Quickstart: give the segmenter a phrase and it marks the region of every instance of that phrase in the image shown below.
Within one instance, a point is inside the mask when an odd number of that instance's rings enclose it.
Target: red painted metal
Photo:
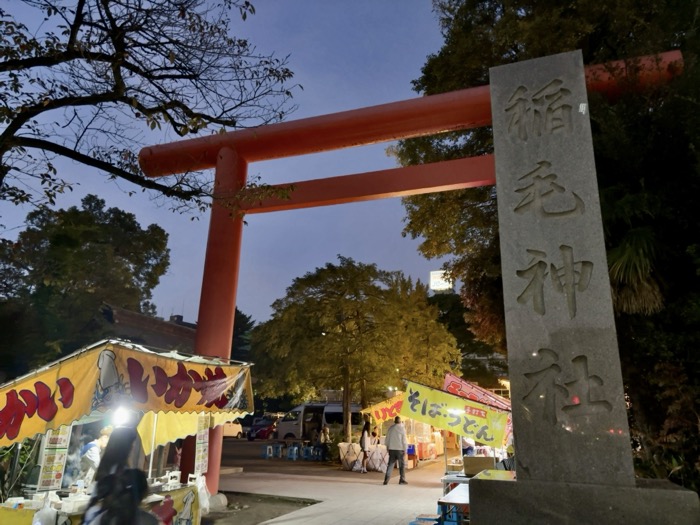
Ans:
[[[234,323],[243,223],[243,217],[223,205],[226,200],[244,186],[247,175],[247,163],[234,151],[229,148],[222,148],[218,153],[214,190],[214,199],[210,217],[210,222],[202,281],[195,346],[197,354],[217,357],[230,358]],[[216,494],[218,490],[223,434],[222,427],[210,429],[209,436],[209,452],[208,471],[206,476],[208,489],[211,494]]]
[[[144,148],[140,153],[139,160],[142,170],[149,176],[154,177],[210,168],[215,165],[218,151],[224,146],[233,148],[248,162],[287,157],[432,134],[454,130],[467,129],[489,125],[491,118],[489,86],[482,86],[473,88],[321,116],[302,119]],[[615,94],[629,84],[629,77],[622,73],[634,73],[635,86],[661,84],[682,70],[682,56],[678,50],[653,56],[586,67],[588,89]]]
[[[454,190],[495,184],[495,165],[493,155],[478,156],[415,166],[297,182],[291,183],[292,188],[288,199],[274,198],[251,202],[241,201],[238,208],[247,214],[297,209],[404,196]],[[291,184],[282,184],[271,187],[276,188],[286,188]]]
[[[223,146],[232,147],[249,162],[320,152],[454,130],[488,125],[491,120],[489,86],[475,88],[438,95],[397,102],[248,129],[146,148],[141,151],[139,161],[144,172],[150,176],[158,176],[212,167],[216,152]]]
[[[646,87],[666,84],[674,78],[682,73],[683,67],[683,58],[680,50],[676,50],[655,55],[640,57],[597,65],[586,66],[586,82],[587,90],[604,93],[608,96],[615,97],[626,91],[635,90]]]

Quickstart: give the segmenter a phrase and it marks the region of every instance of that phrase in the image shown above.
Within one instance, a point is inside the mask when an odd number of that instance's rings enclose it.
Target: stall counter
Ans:
[[[0,524],[27,525],[32,525],[35,514],[41,509],[29,508],[12,508],[4,506],[0,506]],[[83,513],[66,513],[59,510],[57,513],[56,525],[76,525],[82,522]]]
[[[191,525],[200,525],[201,517],[198,493],[196,485],[187,485],[176,489],[152,494],[144,500],[150,503],[142,503],[141,507],[157,516],[163,521],[175,523],[180,520],[186,523],[190,520]],[[0,505],[0,524],[31,525],[35,514],[40,509],[28,508],[12,508]],[[58,510],[56,525],[78,525],[82,522],[83,512],[75,513],[68,513]]]
[[[11,523],[17,525],[32,525],[32,522],[34,515],[37,511],[36,509],[30,509],[26,508],[18,509],[2,506],[0,506],[0,523]]]
[[[374,471],[385,472],[388,464],[388,451],[384,445],[370,445],[368,448],[369,456],[367,466],[367,470]],[[360,445],[356,443],[338,443],[341,462],[343,470],[352,470],[355,461],[361,459],[362,455]]]

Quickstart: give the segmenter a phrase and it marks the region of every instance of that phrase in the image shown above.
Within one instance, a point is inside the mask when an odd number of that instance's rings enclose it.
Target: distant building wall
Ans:
[[[107,330],[111,336],[158,349],[169,350],[176,350],[194,354],[196,329],[196,324],[183,322],[182,316],[178,315],[171,316],[169,321],[145,315],[110,305],[103,305],[102,312],[107,325]]]

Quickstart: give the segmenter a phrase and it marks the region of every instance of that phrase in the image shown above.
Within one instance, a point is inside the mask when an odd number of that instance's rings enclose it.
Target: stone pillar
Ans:
[[[656,489],[639,490],[635,481],[609,282],[596,177],[583,64],[580,52],[572,52],[490,69],[490,78],[504,299],[516,458],[515,480],[504,473],[486,472],[470,481],[472,524],[500,523],[690,523],[677,511],[697,509],[697,494],[686,491]]]

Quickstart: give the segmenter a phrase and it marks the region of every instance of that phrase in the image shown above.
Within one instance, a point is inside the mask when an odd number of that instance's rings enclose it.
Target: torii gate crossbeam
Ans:
[[[228,199],[246,185],[248,162],[280,158],[485,126],[491,123],[489,85],[469,89],[270,125],[144,148],[139,155],[140,166],[147,176],[156,177],[215,167],[214,191],[198,316],[196,354],[229,358],[233,332],[243,220],[239,213],[233,217],[221,200]],[[493,157],[485,156],[454,161],[293,183],[295,188],[289,200],[274,199],[253,205],[242,203],[243,212],[251,213],[316,206],[440,191],[491,184],[495,182]],[[674,51],[658,55],[585,68],[587,89],[614,95],[631,75],[637,87],[665,83],[681,71],[682,63],[681,52]],[[211,494],[218,493],[222,438],[221,427],[211,430],[207,484]],[[194,463],[183,455],[183,477]]]

